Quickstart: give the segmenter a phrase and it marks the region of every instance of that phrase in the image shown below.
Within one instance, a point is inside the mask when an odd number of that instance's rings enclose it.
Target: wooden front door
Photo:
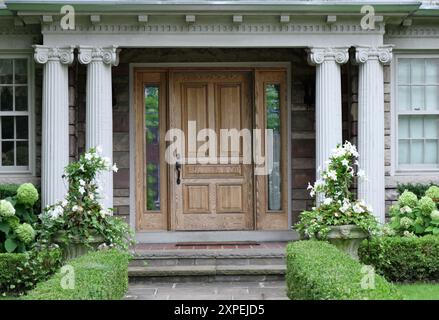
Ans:
[[[169,102],[170,108],[169,119],[171,128],[182,129],[185,137],[185,147],[184,154],[180,155],[181,163],[180,173],[175,165],[170,165],[171,230],[250,230],[254,228],[253,200],[253,171],[252,164],[244,163],[244,152],[251,152],[251,133],[249,141],[241,137],[239,150],[226,143],[226,139],[222,139],[221,129],[242,133],[242,129],[252,130],[252,80],[250,72],[230,71],[180,71],[176,70],[169,73],[170,93]],[[250,145],[250,150],[244,149]],[[213,129],[210,133],[206,129]],[[216,143],[210,143],[216,139]]]

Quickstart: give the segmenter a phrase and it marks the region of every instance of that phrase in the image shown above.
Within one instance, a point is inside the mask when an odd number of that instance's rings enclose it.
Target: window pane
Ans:
[[[27,59],[16,59],[14,63],[15,63],[15,84],[26,84],[27,82]]]
[[[405,116],[402,116],[399,118],[398,133],[400,139],[405,138],[407,138],[406,139],[410,137],[409,130],[409,117]]]
[[[412,59],[411,62],[411,83],[414,84],[420,84],[424,83],[424,70],[425,66],[424,63],[424,59]]]
[[[147,86],[145,89],[145,119],[146,163],[146,170],[147,210],[160,210],[160,164],[159,133],[160,135],[159,126],[159,87],[155,86]]]
[[[410,136],[412,139],[415,138],[423,138],[423,117],[417,116],[412,116],[410,119]]]
[[[281,210],[281,177],[280,172],[281,144],[280,121],[280,86],[277,84],[270,84],[265,87],[266,111],[267,122],[266,125],[267,129],[271,129],[273,133],[272,158],[273,167],[272,171],[268,176],[268,210]]]
[[[1,123],[2,127],[1,134],[2,132],[1,138],[2,140],[7,139],[14,139],[14,117],[9,116],[5,116],[0,119],[2,120]]]
[[[411,164],[422,164],[423,162],[423,153],[424,155],[423,148],[423,140],[412,140],[411,143],[410,154],[411,152]]]
[[[14,142],[10,141],[4,142],[6,141],[2,142],[2,165],[5,166],[13,166],[14,164]]]
[[[439,86],[426,86],[425,91],[426,89],[426,109],[434,111],[439,109]]]
[[[411,89],[411,106],[413,110],[423,110],[424,108],[424,87],[422,86],[412,86]]]
[[[27,109],[28,99],[27,95],[28,91],[26,86],[22,87],[15,87],[15,110],[18,111],[26,111]]]
[[[411,109],[410,94],[410,87],[408,86],[398,86],[398,106],[399,110],[409,110]]]
[[[425,145],[425,152],[424,157],[426,165],[427,164],[434,164],[438,163],[438,141],[436,140],[426,140]]]
[[[401,84],[409,84],[410,82],[410,60],[408,59],[399,59],[398,62],[398,83]]]
[[[12,84],[13,82],[12,76],[13,72],[13,67],[12,60],[8,59],[0,59],[0,84]]]
[[[439,84],[439,59],[426,59],[425,64],[426,62],[426,83],[429,84]]]
[[[410,163],[409,158],[409,141],[407,140],[399,140],[398,153],[398,159],[400,164],[406,164]]]
[[[12,111],[13,109],[13,91],[12,86],[8,86],[6,87],[0,87],[0,111]]]
[[[28,117],[26,116],[17,116],[16,119],[16,138],[19,139],[28,139]]]
[[[424,132],[425,138],[430,139],[439,137],[438,136],[438,117],[436,116],[426,116],[424,119]]]
[[[16,142],[17,164],[15,165],[20,166],[27,166],[29,161],[29,155],[28,142],[26,141],[18,141]]]

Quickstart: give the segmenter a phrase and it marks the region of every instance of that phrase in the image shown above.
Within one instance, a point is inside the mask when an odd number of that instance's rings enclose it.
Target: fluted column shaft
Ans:
[[[69,113],[68,90],[68,66],[73,60],[73,47],[59,48],[36,45],[34,57],[36,62],[44,64],[43,83],[42,112],[42,149],[41,160],[42,164],[41,171],[41,197],[42,209],[64,199],[67,189],[67,183],[63,178],[65,166],[69,164]]]
[[[316,179],[320,178],[319,168],[324,170],[326,166],[325,162],[329,159],[331,150],[336,147],[337,144],[342,143],[342,117],[341,84],[341,68],[340,64],[346,63],[349,59],[348,48],[310,48],[308,58],[311,65],[316,65],[316,100],[315,105],[316,111]]]
[[[358,113],[358,137],[359,167],[365,171],[366,177],[358,180],[358,198],[365,200],[367,204],[371,206],[374,214],[378,221],[383,223],[385,219],[385,174],[384,167],[385,163],[384,154],[384,95],[383,64],[391,62],[392,56],[391,47],[386,46],[377,48],[367,47],[357,47],[356,52],[356,60],[359,65]]]
[[[116,47],[98,48],[81,46],[79,49],[79,61],[84,64],[88,64],[87,72],[86,115],[86,148],[98,147],[102,147],[102,156],[107,158],[111,164],[113,161],[113,131],[112,108],[112,76],[111,69],[112,65],[117,65],[118,61],[118,54]],[[106,208],[113,208],[113,173],[110,171],[105,171],[100,178],[102,189],[102,205]]]

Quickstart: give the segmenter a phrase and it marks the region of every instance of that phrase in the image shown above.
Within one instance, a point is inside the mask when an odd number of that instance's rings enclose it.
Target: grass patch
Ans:
[[[396,284],[399,290],[404,296],[408,300],[439,300],[439,283],[415,283],[413,284]]]

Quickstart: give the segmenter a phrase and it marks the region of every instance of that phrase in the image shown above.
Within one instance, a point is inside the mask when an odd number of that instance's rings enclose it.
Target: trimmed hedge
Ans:
[[[0,294],[14,292],[19,289],[16,286],[16,279],[19,278],[20,272],[27,260],[28,256],[23,253],[0,253]]]
[[[32,289],[38,282],[46,280],[48,276],[55,272],[60,267],[62,256],[62,251],[58,248],[38,250],[35,249],[25,253],[0,253],[0,294],[6,293],[16,295],[21,294],[28,290]]]
[[[62,284],[67,282],[62,280],[72,275],[70,269],[62,274],[62,267],[55,275],[45,282],[39,283],[34,290],[31,291],[22,299],[31,300],[109,300],[122,299],[128,288],[128,265],[130,258],[130,254],[115,249],[92,252],[78,258],[69,261],[68,265],[73,267],[74,283],[73,288],[62,288]]]
[[[381,237],[363,241],[359,249],[359,255],[360,259],[363,263],[373,265],[378,273],[382,275],[391,281],[405,282],[422,281],[435,281],[439,280],[439,236],[428,235],[421,237]]]
[[[17,194],[17,190],[20,185],[18,184],[0,184],[0,199],[4,199],[8,197],[12,197],[16,195]]]
[[[287,271],[286,275],[287,287],[287,294],[290,299],[301,300],[359,300],[367,299],[376,300],[401,299],[402,295],[397,291],[396,287],[389,283],[381,276],[375,274],[374,284],[374,288],[367,289],[363,289],[361,285],[365,275],[362,271],[363,265],[329,243],[321,241],[308,240],[289,243],[287,247]]]

